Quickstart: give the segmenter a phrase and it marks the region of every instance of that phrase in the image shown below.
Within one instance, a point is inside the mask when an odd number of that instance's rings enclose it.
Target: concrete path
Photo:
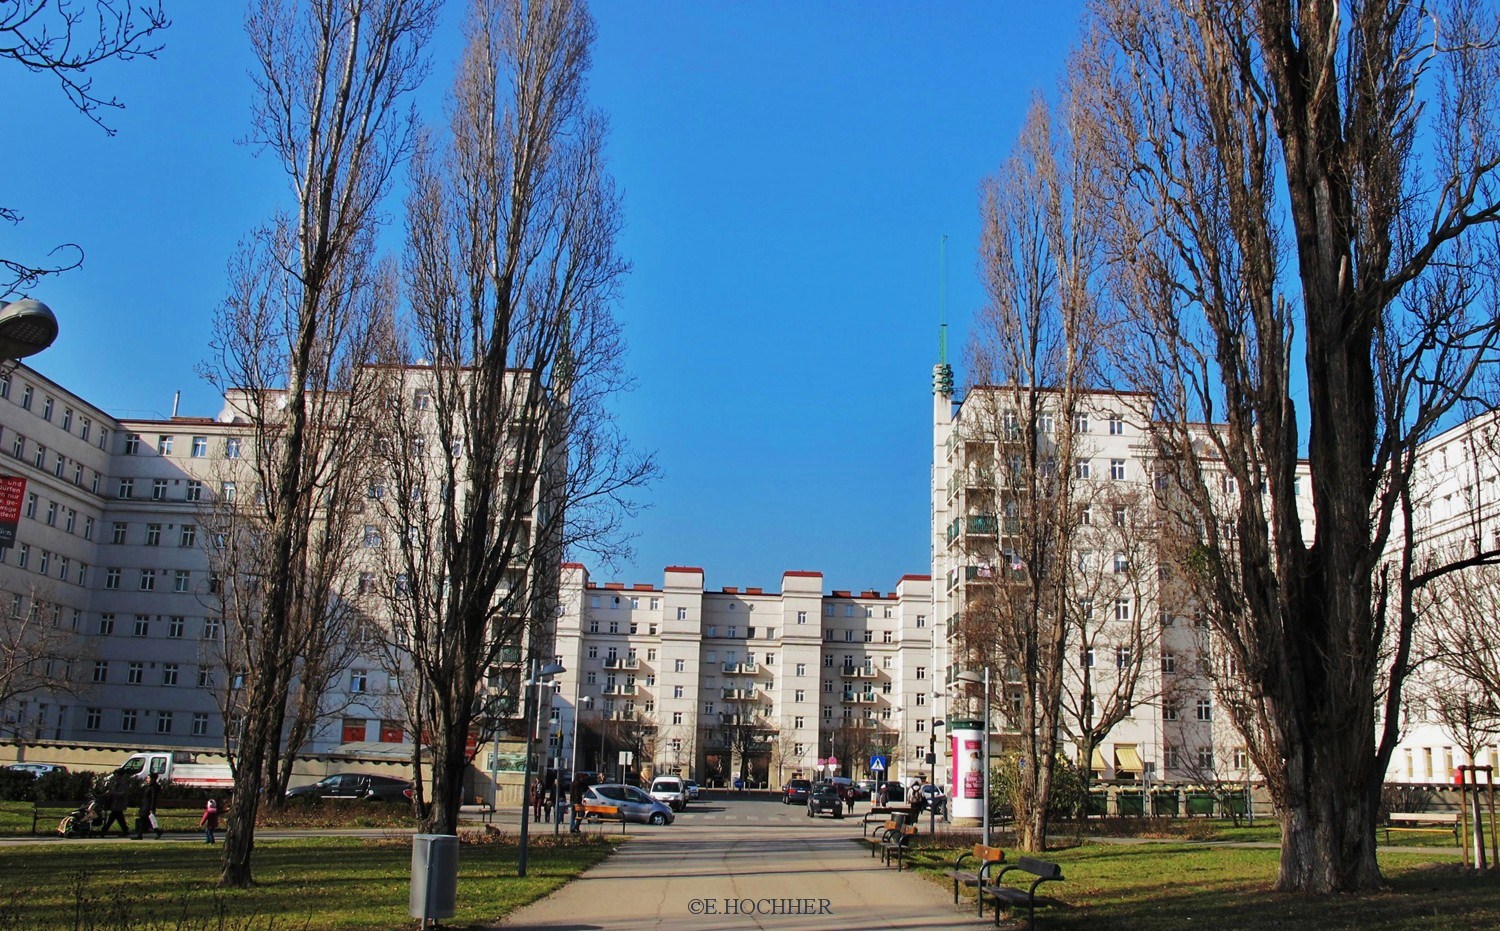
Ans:
[[[499,928],[594,929],[599,928],[706,929],[749,928],[844,929],[993,927],[989,915],[982,921],[974,915],[972,899],[954,907],[950,892],[931,882],[883,865],[852,839],[862,836],[859,815],[842,820],[806,818],[804,809],[755,798],[706,799],[689,807],[672,826],[657,828],[630,826],[631,841],[602,864],[545,899],[512,914]]]

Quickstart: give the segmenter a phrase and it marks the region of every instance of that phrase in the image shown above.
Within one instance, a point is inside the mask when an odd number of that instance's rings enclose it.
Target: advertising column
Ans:
[[[983,816],[983,776],[984,738],[982,721],[972,719],[954,719],[949,722],[948,728],[951,756],[949,794],[953,818],[980,821]]]

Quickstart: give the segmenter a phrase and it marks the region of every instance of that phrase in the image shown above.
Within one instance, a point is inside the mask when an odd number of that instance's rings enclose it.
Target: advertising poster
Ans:
[[[26,481],[23,477],[0,476],[0,547],[12,547],[16,541],[16,534],[25,495]]]
[[[983,734],[980,722],[955,720],[949,723],[949,736],[951,757],[949,794],[953,811],[952,816],[956,818],[983,818]]]

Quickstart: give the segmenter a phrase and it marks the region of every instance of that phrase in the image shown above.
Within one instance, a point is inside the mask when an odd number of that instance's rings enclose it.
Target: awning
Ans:
[[[1106,762],[1100,750],[1096,747],[1092,752],[1090,768],[1095,771],[1104,772],[1108,767]]]
[[[1144,770],[1135,745],[1116,745],[1114,753],[1116,762],[1116,770],[1139,773]]]

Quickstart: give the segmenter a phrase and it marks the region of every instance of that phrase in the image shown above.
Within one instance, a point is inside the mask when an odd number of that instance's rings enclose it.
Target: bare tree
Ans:
[[[389,613],[406,632],[408,663],[421,682],[422,714],[433,740],[433,796],[426,829],[450,833],[456,825],[472,727],[487,670],[503,666],[508,644],[523,650],[516,660],[550,661],[559,565],[565,552],[578,547],[610,555],[623,546],[619,517],[631,506],[624,496],[654,471],[650,458],[630,455],[603,402],[623,384],[619,328],[609,311],[624,264],[613,251],[619,220],[617,197],[603,164],[604,120],[588,108],[584,93],[594,26],[582,4],[568,0],[480,0],[465,24],[467,41],[450,99],[447,141],[429,144],[413,161],[408,208],[407,284],[412,300],[405,388],[384,405],[388,502],[390,576],[401,579]]]
[[[1110,236],[1116,294],[1143,334],[1132,377],[1157,398],[1158,448],[1183,505],[1176,518],[1197,544],[1189,564],[1219,643],[1246,679],[1247,700],[1234,706],[1255,763],[1265,776],[1283,827],[1278,889],[1314,893],[1377,888],[1375,825],[1384,773],[1398,737],[1400,697],[1410,658],[1413,592],[1453,566],[1495,556],[1478,545],[1458,564],[1417,566],[1409,490],[1415,450],[1464,395],[1474,373],[1493,361],[1499,321],[1491,297],[1497,200],[1495,13],[1467,0],[1416,5],[1258,0],[1099,0],[1091,44],[1074,70],[1088,79],[1115,226]],[[1309,539],[1295,488],[1304,445],[1316,484],[1310,502],[1317,532]],[[1234,479],[1236,506],[1226,514],[1211,500],[1210,489],[1227,477]]]
[[[31,696],[54,695],[79,695],[87,690],[84,666],[93,655],[86,638],[64,625],[61,607],[50,600],[54,594],[46,584],[33,584],[24,592],[11,593],[10,602],[0,612],[0,729],[21,737],[30,727],[34,735],[41,722],[29,721],[22,708]]]
[[[1020,838],[1027,850],[1046,849],[1052,779],[1063,733],[1063,696],[1068,677],[1067,655],[1090,620],[1083,614],[1090,582],[1080,561],[1078,540],[1095,494],[1079,464],[1088,454],[1085,423],[1092,410],[1091,385],[1102,374],[1096,364],[1105,326],[1094,291],[1100,256],[1089,159],[1070,104],[1056,117],[1039,101],[1032,108],[1012,155],[983,187],[981,272],[989,299],[978,319],[969,355],[974,388],[968,392],[962,413],[966,489],[950,539],[958,538],[976,577],[967,583],[959,621],[966,664],[991,667],[1001,682],[1001,712],[1016,727],[1022,747]]]
[[[161,48],[156,35],[171,25],[159,3],[135,5],[131,0],[12,0],[0,7],[0,61],[8,61],[29,71],[53,75],[73,108],[112,136],[116,132],[104,122],[104,113],[125,107],[117,97],[106,96],[94,88],[92,69],[110,60],[127,61],[141,57],[154,59]],[[0,300],[31,287],[42,278],[78,267],[84,261],[82,248],[70,243],[57,246],[49,253],[56,258],[44,265],[0,257]],[[0,205],[0,222],[18,224],[23,218],[16,209]]]
[[[244,655],[243,715],[235,772],[236,804],[229,814],[221,885],[250,884],[254,821],[268,765],[279,745],[296,642],[312,616],[298,616],[313,579],[335,577],[316,568],[323,543],[313,530],[338,472],[365,440],[373,407],[363,396],[382,369],[366,364],[386,354],[374,347],[382,328],[389,332],[391,281],[372,258],[379,208],[394,172],[410,150],[412,121],[400,104],[426,73],[422,49],[436,19],[436,0],[260,0],[247,19],[247,30],[259,67],[252,139],[279,160],[290,179],[295,206],[249,238],[230,270],[230,294],[219,315],[207,375],[223,390],[243,390],[242,414],[252,436],[256,486],[240,507],[254,509],[248,544],[239,551],[250,562],[235,567],[248,596],[240,616],[251,624],[240,639]]]

